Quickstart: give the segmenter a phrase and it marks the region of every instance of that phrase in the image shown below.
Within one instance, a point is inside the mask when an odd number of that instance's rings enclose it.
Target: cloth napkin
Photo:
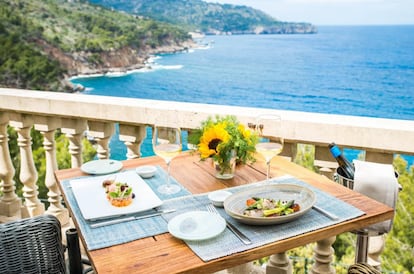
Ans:
[[[389,164],[384,164],[355,160],[353,162],[355,167],[354,184],[354,190],[391,207],[395,210],[399,188],[399,184],[395,175],[393,166]],[[393,219],[372,225],[367,229],[373,232],[384,233],[388,233],[392,227]]]

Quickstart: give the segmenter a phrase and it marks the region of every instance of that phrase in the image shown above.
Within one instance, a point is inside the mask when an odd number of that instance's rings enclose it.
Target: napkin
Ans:
[[[355,167],[354,184],[354,190],[391,207],[395,210],[399,188],[399,184],[395,175],[393,166],[389,164],[384,164],[354,160],[353,162]],[[392,227],[393,219],[369,226],[368,229],[373,232],[386,233],[390,231]]]

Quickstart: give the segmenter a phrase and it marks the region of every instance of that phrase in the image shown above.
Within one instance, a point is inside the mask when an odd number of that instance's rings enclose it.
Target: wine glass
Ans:
[[[282,151],[284,142],[283,138],[281,135],[282,121],[280,115],[270,114],[263,114],[256,117],[255,129],[259,137],[259,141],[256,145],[256,151],[262,155],[265,160],[267,168],[266,173],[266,183],[269,183],[270,164],[272,159],[276,156]]]
[[[166,183],[158,187],[158,192],[165,194],[173,194],[179,192],[181,188],[175,184],[171,184],[170,179],[170,163],[173,158],[179,155],[182,149],[181,131],[179,128],[159,125],[155,124],[153,131],[153,136],[152,140],[154,153],[158,156],[164,159],[167,165],[167,178]]]

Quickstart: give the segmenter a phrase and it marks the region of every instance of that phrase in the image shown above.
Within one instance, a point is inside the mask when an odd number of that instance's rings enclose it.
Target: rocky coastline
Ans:
[[[173,43],[155,48],[147,47],[139,50],[131,47],[126,47],[117,50],[105,51],[98,53],[84,52],[66,53],[57,48],[44,44],[43,49],[47,54],[58,61],[67,71],[62,82],[68,92],[81,92],[84,88],[80,85],[74,85],[70,80],[75,78],[84,77],[93,77],[109,75],[115,76],[122,75],[133,72],[140,69],[144,69],[149,58],[154,55],[164,53],[175,53],[185,51],[198,46],[194,40],[191,39],[180,43]]]

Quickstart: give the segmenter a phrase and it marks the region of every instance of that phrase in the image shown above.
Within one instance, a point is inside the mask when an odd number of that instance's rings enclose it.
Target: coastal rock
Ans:
[[[109,73],[124,73],[128,71],[142,68],[145,66],[145,62],[151,55],[163,53],[173,53],[189,49],[195,47],[197,45],[192,39],[181,43],[178,43],[171,41],[167,44],[160,47],[152,48],[148,46],[146,48],[137,50],[137,49],[130,47],[125,47],[120,49],[98,52],[88,52],[84,51],[72,52],[64,52],[60,49],[40,39],[35,42],[47,55],[56,60],[67,70],[67,78],[79,75],[103,75]],[[65,80],[69,83],[66,84],[71,91],[76,92],[83,90],[81,87],[76,87],[70,84],[69,80]]]

